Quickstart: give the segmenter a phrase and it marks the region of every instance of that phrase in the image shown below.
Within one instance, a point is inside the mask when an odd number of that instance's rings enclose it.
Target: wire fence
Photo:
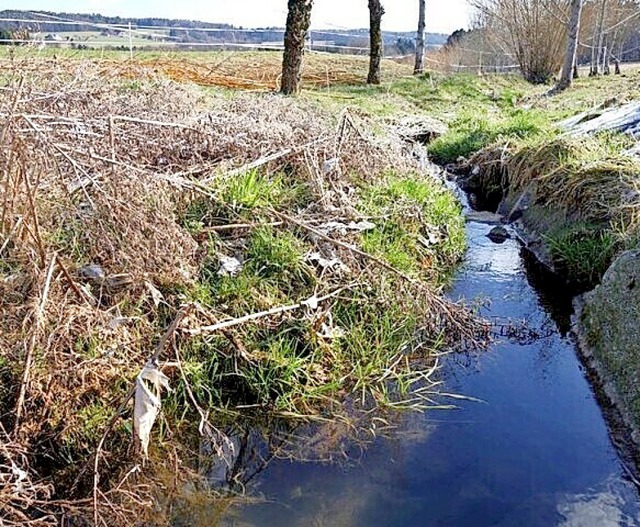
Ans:
[[[26,12],[29,16],[19,17],[0,17],[0,24],[5,27],[22,28],[24,32],[15,32],[0,39],[0,45],[19,45],[38,50],[66,48],[81,50],[89,49],[103,51],[114,50],[128,52],[133,59],[135,53],[143,53],[147,51],[172,53],[180,51],[283,51],[285,29],[277,27],[255,28],[240,28],[224,25],[178,23],[172,26],[168,21],[158,20],[158,24],[133,23],[126,21],[122,23],[109,23],[86,20],[77,20],[50,14],[35,12]],[[438,52],[442,44],[427,43],[425,61],[431,69],[449,72],[490,73],[510,73],[519,69],[512,54],[456,46],[458,56]],[[370,54],[368,29],[358,30],[336,27],[337,29],[311,28],[307,36],[306,47],[310,52],[361,56]],[[415,53],[416,34],[405,32],[385,32],[385,57],[410,62]]]

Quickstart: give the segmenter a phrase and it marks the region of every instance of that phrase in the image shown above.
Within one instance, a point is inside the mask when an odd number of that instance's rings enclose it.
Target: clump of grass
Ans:
[[[575,224],[549,233],[545,237],[555,264],[558,270],[580,289],[588,289],[597,284],[609,266],[620,246],[619,241],[613,233],[598,226],[583,224]]]
[[[284,175],[276,174],[271,176],[256,170],[251,170],[240,175],[218,179],[215,186],[220,193],[221,200],[235,211],[263,207],[285,208],[294,204],[300,204],[304,195],[304,188],[300,183],[296,183],[294,179],[290,177],[287,183]]]
[[[405,361],[415,360],[415,356],[411,356],[416,341],[419,319],[415,311],[405,310],[401,303],[384,307],[373,304],[363,304],[359,302],[342,303],[335,311],[336,321],[343,327],[348,328],[348,338],[341,339],[332,349],[333,360],[331,362],[334,373],[343,376],[347,367],[351,369],[351,385],[347,388],[358,397],[362,403],[373,401],[379,405],[386,406],[402,404],[404,399],[409,396],[414,380],[418,378],[420,369],[416,368],[413,372],[409,370],[400,375],[388,376],[389,365],[404,357]],[[394,382],[383,382],[387,377]],[[428,350],[424,358],[434,351]]]
[[[204,227],[224,223],[233,217],[239,221],[254,220],[254,210],[267,208],[284,209],[300,207],[304,206],[309,200],[309,191],[305,183],[279,173],[271,175],[255,170],[250,170],[241,174],[229,176],[219,176],[214,181],[212,190],[217,194],[216,198],[201,197],[189,202],[181,216],[181,222],[191,233],[198,234]]]
[[[383,182],[363,189],[359,207],[363,214],[375,217],[376,228],[363,234],[363,249],[386,260],[392,265],[403,271],[436,279],[446,276],[446,270],[451,268],[460,258],[466,246],[464,226],[460,205],[452,194],[435,181],[418,175],[402,176],[389,172]]]
[[[301,240],[288,231],[275,229],[269,226],[255,228],[247,240],[244,253],[236,255],[243,260],[242,270],[237,276],[219,275],[220,263],[215,240],[211,243],[198,280],[186,293],[187,299],[209,307],[223,307],[236,316],[249,312],[268,308],[278,304],[295,301],[311,294],[311,289],[316,282],[316,277],[309,265],[304,262],[304,255],[309,249]]]
[[[507,111],[502,115],[491,114],[484,110],[480,110],[462,112],[453,120],[447,133],[436,139],[429,145],[429,153],[433,160],[439,164],[456,163],[460,157],[466,158],[497,141],[502,143],[551,133],[551,125],[540,112],[511,109]]]
[[[247,268],[261,278],[274,281],[281,285],[289,283],[304,282],[310,278],[311,273],[307,265],[303,261],[305,249],[301,241],[288,231],[278,232],[271,227],[261,227],[254,230],[250,238],[247,250]]]
[[[590,222],[605,222],[616,221],[632,213],[632,209],[624,206],[624,197],[634,192],[634,183],[640,170],[640,163],[633,157],[626,154],[620,149],[629,144],[627,139],[615,134],[601,134],[592,137],[576,138],[562,136],[549,139],[541,137],[514,145],[510,153],[504,157],[503,164],[507,168],[510,188],[516,191],[535,183],[538,201],[550,203],[568,216],[572,215],[579,220]]]

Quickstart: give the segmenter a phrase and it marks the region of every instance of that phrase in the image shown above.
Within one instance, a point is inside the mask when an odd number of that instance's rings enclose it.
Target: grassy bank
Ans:
[[[433,372],[439,350],[472,338],[483,329],[468,311],[441,298],[440,290],[465,249],[464,225],[456,199],[413,157],[389,124],[373,115],[347,111],[309,99],[297,101],[272,95],[209,91],[173,82],[151,71],[133,80],[104,63],[39,61],[18,62],[4,63],[3,124],[0,296],[0,517],[5,525],[56,524],[63,517],[125,525],[144,518],[161,525],[170,522],[175,508],[173,498],[187,487],[209,493],[201,463],[203,444],[216,457],[230,450],[232,430],[280,418],[279,430],[312,421],[330,427],[342,422],[352,433],[384,427],[398,410],[436,406]],[[148,435],[148,458],[143,469],[132,470],[145,456]]]
[[[421,151],[401,137],[407,119],[436,117],[449,128],[428,146],[432,158],[443,164],[456,163],[478,176],[482,185],[515,199],[534,188],[529,217],[537,218],[557,266],[586,284],[597,281],[613,256],[637,240],[637,161],[620,153],[629,143],[615,134],[576,139],[560,135],[554,122],[596,105],[614,93],[622,100],[635,96],[638,77],[579,80],[573,90],[550,99],[515,76],[405,76],[405,65],[388,67],[389,81],[371,88],[358,80],[367,61],[339,57],[328,79],[329,57],[314,55],[306,74],[308,88],[294,101],[269,92],[277,83],[275,54],[248,54],[228,60],[221,54],[173,61],[163,57],[137,57],[133,63],[105,57],[43,57],[41,61],[14,56],[3,63],[0,244],[0,517],[9,526],[29,520],[53,525],[63,516],[128,525],[134,518],[167,525],[181,500],[211,499],[203,458],[227,459],[238,430],[289,431],[309,422],[336,441],[390,426],[401,410],[439,406],[433,373],[439,351],[473,338],[483,329],[467,311],[439,296],[464,250],[464,227],[459,205],[433,174],[423,169]],[[142,406],[152,423],[147,462],[137,471],[147,441],[132,441],[134,400],[145,402],[145,389],[161,394],[161,412]],[[239,93],[238,87],[263,90],[257,93]]]
[[[524,219],[531,229],[543,234],[550,257],[557,267],[578,289],[590,288],[597,283],[615,254],[637,244],[638,179],[640,164],[635,156],[625,153],[635,143],[628,137],[613,132],[578,138],[567,135],[557,125],[565,118],[600,107],[600,113],[608,107],[624,103],[640,95],[637,89],[638,70],[630,70],[622,76],[578,79],[571,90],[550,97],[545,95],[549,87],[532,87],[516,76],[479,76],[463,75],[442,77],[435,74],[419,79],[399,79],[380,89],[365,87],[348,90],[354,102],[369,111],[381,111],[391,115],[400,112],[427,111],[447,124],[448,130],[429,144],[429,154],[434,161],[469,175],[466,185],[496,204],[504,198],[502,213],[508,214],[522,197],[527,211]]]
[[[530,228],[543,234],[549,254],[557,269],[580,290],[592,287],[600,278],[615,254],[637,243],[637,193],[639,164],[636,158],[625,153],[633,141],[621,135],[608,133],[582,138],[574,138],[564,135],[557,125],[562,120],[585,111],[622,104],[638,97],[639,70],[629,67],[622,76],[577,79],[570,90],[551,96],[546,96],[550,86],[531,86],[515,75],[443,75],[431,73],[419,78],[394,78],[380,87],[354,86],[307,92],[306,97],[325,106],[347,103],[369,113],[383,115],[392,120],[398,116],[425,113],[444,122],[449,129],[429,144],[429,155],[436,162],[462,172],[475,174],[467,184],[481,194],[492,196],[495,206],[507,194],[503,212],[508,213],[523,194],[532,201],[525,219],[530,222]]]

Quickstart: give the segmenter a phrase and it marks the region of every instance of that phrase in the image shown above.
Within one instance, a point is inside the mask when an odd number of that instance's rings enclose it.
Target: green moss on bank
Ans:
[[[640,373],[640,339],[638,321],[640,317],[640,255],[637,250],[624,252],[607,272],[601,285],[584,297],[578,323],[578,332],[584,347],[595,356],[604,381],[611,385],[611,390],[628,422],[635,429],[635,441],[640,444],[640,387],[638,380]]]

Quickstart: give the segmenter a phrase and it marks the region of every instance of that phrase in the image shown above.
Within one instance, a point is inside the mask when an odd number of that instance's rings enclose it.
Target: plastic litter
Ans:
[[[144,366],[136,380],[134,407],[134,428],[135,434],[139,441],[144,458],[148,458],[148,448],[150,440],[150,434],[159,412],[161,408],[161,392],[162,388],[171,391],[168,377],[162,373],[154,362],[150,361]],[[153,391],[149,389],[147,382],[151,384]]]

